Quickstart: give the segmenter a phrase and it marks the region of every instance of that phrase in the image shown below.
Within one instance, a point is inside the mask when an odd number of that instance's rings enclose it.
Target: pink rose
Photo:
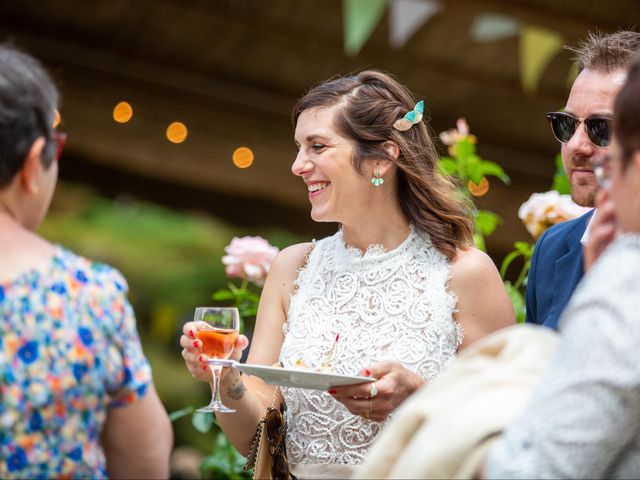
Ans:
[[[226,255],[222,257],[222,261],[225,266],[225,273],[231,278],[241,278],[251,281],[260,286],[264,284],[268,272],[273,261],[279,250],[261,237],[257,236],[253,237],[247,236],[242,238],[234,237],[229,245],[225,249]]]

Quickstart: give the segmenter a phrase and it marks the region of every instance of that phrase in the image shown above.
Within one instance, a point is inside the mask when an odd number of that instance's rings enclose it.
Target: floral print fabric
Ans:
[[[106,478],[105,458],[99,441],[106,420],[108,408],[128,405],[143,396],[151,382],[150,367],[143,354],[135,324],[135,317],[126,297],[127,285],[121,274],[109,266],[92,262],[60,247],[47,269],[31,271],[14,280],[0,284],[0,478]]]

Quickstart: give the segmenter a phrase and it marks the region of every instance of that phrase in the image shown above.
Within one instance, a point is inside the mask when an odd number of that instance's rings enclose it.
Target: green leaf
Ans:
[[[171,412],[169,416],[170,421],[173,422],[177,420],[194,412],[195,408],[196,407],[190,406],[183,409]]]
[[[453,159],[449,157],[444,157],[439,160],[438,164],[438,168],[441,173],[446,176],[453,176],[457,175],[459,171],[457,163]]]
[[[464,161],[463,166],[464,174],[477,185],[481,182],[483,176],[480,168],[481,164],[481,160],[480,157],[474,155],[469,157]]]
[[[485,210],[478,210],[475,216],[475,220],[477,228],[481,231],[484,236],[488,236],[491,235],[502,221],[500,216],[492,212]]]
[[[469,138],[465,138],[456,143],[456,148],[455,152],[457,157],[464,162],[465,161],[475,154],[476,149],[475,144],[470,141]]]
[[[560,153],[555,156],[556,171],[553,178],[552,190],[556,190],[561,194],[570,194],[571,190],[570,183],[566,174],[562,161],[562,157]]]
[[[511,252],[506,256],[502,262],[500,270],[500,274],[503,280],[509,267],[512,262],[517,258],[522,255],[522,253],[516,250]]]
[[[248,301],[255,302],[259,301],[259,296],[247,290],[238,290],[236,294],[236,297],[238,301]]]
[[[506,184],[510,184],[510,179],[503,169],[500,165],[494,162],[488,161],[481,161],[480,166],[479,164],[478,168],[482,176],[493,176],[498,178]]]
[[[205,473],[212,473],[210,477],[219,480],[231,479],[232,478],[229,474],[229,466],[224,457],[216,452],[215,450],[214,453],[208,455],[203,458],[200,465],[200,469],[202,478],[205,478]]]
[[[234,300],[235,296],[231,291],[224,289],[215,292],[212,296],[213,300],[219,301]]]
[[[571,188],[570,183],[566,175],[554,175],[553,183],[552,186],[552,190],[556,190],[561,194],[571,194]]]
[[[245,290],[244,288],[240,287],[236,287],[233,283],[229,282],[227,285],[229,289],[234,295],[238,295],[241,292]]]
[[[507,291],[509,297],[512,303],[516,317],[518,323],[524,323],[526,315],[526,305],[525,300],[524,293],[519,290],[512,285],[509,281],[505,281],[504,284]]]
[[[210,472],[214,473],[214,478],[243,479],[247,479],[251,478],[249,473],[242,470],[247,460],[231,445],[224,433],[219,432],[215,440],[215,444],[214,451],[205,457],[200,465],[200,469],[202,473]]]
[[[239,311],[240,315],[242,318],[246,318],[255,317],[257,313],[257,305],[247,305],[241,304],[239,307]]]
[[[500,165],[494,162],[486,161],[483,160],[479,157],[474,155],[468,159],[465,165],[465,172],[467,175],[474,183],[479,184],[483,177],[488,176],[493,176],[498,178],[506,184],[510,184],[510,179],[506,174]]]
[[[531,258],[534,248],[534,244],[533,244],[526,242],[515,242],[514,245],[515,249],[520,253],[527,259]]]
[[[473,237],[475,246],[480,250],[486,252],[486,244],[483,236],[481,232],[474,232]]]
[[[201,433],[207,433],[211,430],[215,423],[214,415],[211,413],[198,412],[194,412],[192,418],[192,424],[195,429]]]

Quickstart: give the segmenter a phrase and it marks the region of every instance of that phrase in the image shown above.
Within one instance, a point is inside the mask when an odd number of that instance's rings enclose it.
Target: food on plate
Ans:
[[[335,340],[331,348],[327,354],[324,361],[323,361],[317,366],[309,366],[302,358],[298,358],[290,368],[316,372],[323,373],[334,373],[332,362],[334,358],[336,346],[339,339],[339,334],[335,336]],[[272,365],[272,366],[276,368],[283,368],[283,365],[279,361]]]

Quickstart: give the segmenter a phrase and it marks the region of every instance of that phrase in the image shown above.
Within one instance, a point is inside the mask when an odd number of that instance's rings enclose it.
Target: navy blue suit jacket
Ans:
[[[546,326],[557,330],[559,319],[572,294],[583,275],[583,248],[580,241],[593,214],[592,210],[578,218],[555,225],[547,230],[538,241],[535,246],[528,275],[526,295],[526,322]]]

